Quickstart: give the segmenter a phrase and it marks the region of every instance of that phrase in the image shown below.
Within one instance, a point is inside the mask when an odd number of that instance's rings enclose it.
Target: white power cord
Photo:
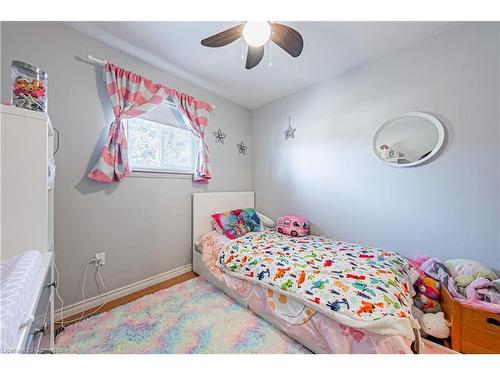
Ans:
[[[61,322],[60,324],[63,329],[65,328],[63,320],[63,317],[62,312],[64,308],[64,302],[59,293],[60,275],[57,266],[57,264],[54,256],[54,266],[56,273],[57,277],[55,291],[56,295],[60,301],[61,303],[60,312],[60,316]],[[57,321],[54,323],[58,323]],[[55,250],[54,253],[55,255]]]
[[[60,325],[64,329],[66,328],[65,324],[72,323],[79,321],[99,311],[107,302],[108,291],[105,285],[100,272],[100,268],[102,267],[102,264],[97,264],[96,267],[97,268],[96,273],[105,291],[103,298],[102,303],[99,307],[90,313],[85,316],[85,309],[83,309],[80,317],[75,319],[64,321],[63,314],[64,302],[59,293],[58,289],[59,285],[60,277],[56,262],[54,261],[54,267],[57,275],[57,279],[55,291],[57,296],[61,303],[60,312],[60,321],[55,321],[55,323]],[[85,267],[84,274],[81,291],[82,293],[82,304],[85,300],[85,291],[86,281],[88,266],[92,263],[96,264],[97,260],[94,256],[93,258],[89,259]],[[98,289],[98,293],[101,294],[100,287],[96,279],[96,284]]]
[[[99,265],[97,269],[97,274],[100,280],[101,284],[103,287],[105,291],[104,300],[105,302],[107,299],[108,291],[103,281],[102,277],[100,273],[100,269],[102,266],[103,265]],[[105,304],[105,303],[106,302],[102,303]]]

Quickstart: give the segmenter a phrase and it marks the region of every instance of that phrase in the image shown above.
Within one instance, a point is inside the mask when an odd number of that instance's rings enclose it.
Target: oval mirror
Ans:
[[[378,158],[388,165],[396,167],[408,167],[422,164],[433,158],[442,147],[444,143],[445,133],[444,127],[440,121],[432,115],[421,112],[411,112],[399,115],[385,122],[377,131],[374,136],[372,144],[374,152]]]

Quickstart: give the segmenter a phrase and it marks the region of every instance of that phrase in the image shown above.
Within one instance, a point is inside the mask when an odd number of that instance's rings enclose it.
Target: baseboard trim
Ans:
[[[108,292],[107,301],[108,302],[112,301],[148,287],[176,277],[188,272],[192,271],[192,264],[188,264],[148,278]],[[62,311],[63,319],[82,312],[83,310],[88,311],[101,305],[104,294],[102,294],[65,307]],[[60,318],[61,308],[54,313],[57,320]]]

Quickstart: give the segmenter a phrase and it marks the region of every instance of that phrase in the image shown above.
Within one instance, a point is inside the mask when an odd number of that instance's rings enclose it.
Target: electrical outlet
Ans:
[[[100,252],[102,253],[96,253],[95,256],[95,265],[98,266],[104,266],[105,262],[105,252]]]

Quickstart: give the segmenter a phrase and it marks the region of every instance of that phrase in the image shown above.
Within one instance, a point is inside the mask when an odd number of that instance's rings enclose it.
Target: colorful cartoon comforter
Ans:
[[[409,289],[409,271],[411,266],[405,258],[393,252],[361,245],[335,241],[323,237],[311,236],[296,238],[270,231],[249,233],[224,245],[218,255],[217,267],[231,275],[243,279],[249,280],[293,297],[341,323],[349,326],[378,334],[397,334],[414,340],[413,329],[419,325],[413,319],[410,312],[412,302]]]

